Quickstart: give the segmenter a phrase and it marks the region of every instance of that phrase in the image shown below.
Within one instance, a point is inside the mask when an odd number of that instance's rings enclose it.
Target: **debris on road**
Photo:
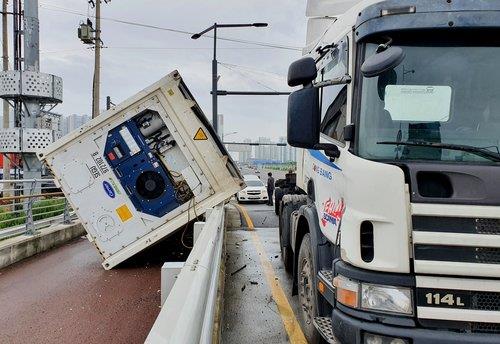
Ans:
[[[247,267],[246,263],[245,265],[236,270],[230,274],[232,276],[236,274],[241,271]]]

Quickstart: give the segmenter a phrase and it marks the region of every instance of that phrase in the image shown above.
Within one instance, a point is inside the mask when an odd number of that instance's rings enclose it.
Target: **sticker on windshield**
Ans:
[[[436,86],[414,85],[388,85],[385,89],[385,110],[387,110],[394,121],[431,122],[447,122],[450,117],[452,90],[451,86]]]

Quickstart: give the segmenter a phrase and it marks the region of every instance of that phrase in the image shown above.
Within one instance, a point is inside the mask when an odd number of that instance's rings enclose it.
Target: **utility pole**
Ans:
[[[38,0],[25,0],[24,3],[24,54],[23,58],[24,66],[24,71],[39,73],[40,69],[39,38]],[[37,118],[40,117],[41,107],[40,100],[36,98],[26,99],[23,102],[26,110],[22,119],[22,128],[37,128]],[[42,166],[35,153],[23,152],[23,179],[40,179],[42,174]],[[31,187],[25,184],[25,189]]]
[[[8,28],[7,30],[8,21],[7,14],[8,0],[3,0],[2,9],[2,49],[3,71],[7,71],[9,59],[8,54]],[[9,128],[9,105],[7,100],[3,100],[3,128],[5,129]],[[5,180],[10,179],[10,163],[6,153],[3,157],[3,179]],[[9,189],[11,188],[5,185],[4,189]],[[4,197],[9,196],[4,193]]]
[[[100,65],[101,43],[101,0],[96,0],[95,5],[95,16],[96,20],[95,37],[94,45],[95,51],[94,75],[93,82],[93,99],[92,114],[92,118],[96,118],[99,114],[100,94]]]

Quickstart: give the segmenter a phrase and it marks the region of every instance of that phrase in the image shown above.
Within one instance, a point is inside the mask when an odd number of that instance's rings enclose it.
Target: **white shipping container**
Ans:
[[[89,240],[94,243],[104,259],[103,263],[104,269],[109,269],[172,233],[210,208],[229,198],[244,187],[243,180],[229,155],[184,83],[178,72],[174,72],[54,143],[38,155],[51,169],[58,183],[87,231]]]

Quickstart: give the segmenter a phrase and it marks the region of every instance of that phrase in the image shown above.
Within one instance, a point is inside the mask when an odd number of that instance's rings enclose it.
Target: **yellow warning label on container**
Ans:
[[[202,128],[200,127],[196,133],[194,137],[194,140],[207,140],[208,138],[206,134]]]
[[[116,209],[116,211],[122,222],[124,222],[132,218],[133,216],[130,210],[127,205],[123,204],[123,205]]]
[[[171,89],[170,89],[166,92],[171,96],[175,95],[174,94],[174,91]]]

